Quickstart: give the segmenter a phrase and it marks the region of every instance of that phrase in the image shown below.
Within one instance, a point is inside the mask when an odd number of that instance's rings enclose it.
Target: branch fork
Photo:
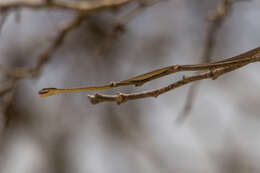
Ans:
[[[45,97],[60,93],[85,91],[98,90],[105,90],[128,85],[138,86],[142,85],[147,82],[169,75],[174,73],[186,71],[204,71],[190,76],[183,75],[182,79],[169,85],[162,87],[163,88],[134,93],[118,93],[114,95],[108,95],[100,93],[96,93],[88,96],[89,100],[92,104],[95,104],[103,102],[115,102],[118,104],[124,103],[130,100],[134,100],[139,99],[150,97],[157,97],[162,94],[177,88],[193,82],[205,79],[210,79],[214,80],[223,75],[230,72],[238,69],[251,63],[260,61],[260,47],[249,51],[237,56],[223,60],[215,62],[202,64],[188,65],[175,65],[162,68],[131,78],[117,82],[112,82],[107,85],[100,86],[96,86],[81,88],[64,89],[50,88],[46,88],[42,89],[39,93],[41,97]]]

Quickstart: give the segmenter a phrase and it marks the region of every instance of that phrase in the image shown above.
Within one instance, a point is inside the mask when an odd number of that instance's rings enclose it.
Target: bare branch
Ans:
[[[20,1],[0,2],[0,8],[8,9],[25,8],[35,9],[35,10],[43,8],[53,8],[66,10],[70,10],[80,12],[90,13],[94,11],[104,10],[110,8],[118,7],[134,1],[135,0],[109,0],[89,1],[58,1],[54,0],[48,1],[37,1],[27,0],[24,0]]]
[[[120,104],[128,101],[131,100],[141,99],[151,97],[156,97],[169,91],[193,82],[201,80],[210,78],[214,80],[220,76],[224,74],[235,70],[244,66],[249,63],[243,63],[239,64],[236,64],[225,67],[217,68],[219,69],[209,70],[206,72],[191,76],[183,76],[183,79],[164,87],[158,89],[136,93],[131,94],[119,93],[116,95],[107,95],[99,93],[93,94],[95,95],[90,95],[88,96],[89,100],[92,104],[95,104],[103,102],[115,102],[118,104]],[[259,62],[260,60],[260,56],[257,58]]]
[[[41,97],[45,97],[60,93],[76,92],[83,91],[100,90],[104,90],[127,85],[132,85],[139,86],[145,83],[150,81],[173,73],[185,71],[196,71],[207,70],[207,72],[192,76],[183,78],[183,80],[175,83],[171,85],[170,90],[179,87],[183,85],[191,82],[208,78],[216,79],[219,76],[237,69],[246,65],[250,63],[254,63],[255,62],[260,61],[260,47],[252,50],[235,57],[220,61],[206,64],[190,65],[176,65],[163,68],[147,73],[125,80],[117,82],[112,82],[108,85],[87,87],[83,88],[60,89],[54,88],[45,88],[38,92]],[[151,91],[137,94],[127,94],[127,97],[134,99],[143,98],[152,96],[157,95],[156,92],[160,94],[162,90],[165,92],[169,91],[169,90],[165,91],[165,89],[159,89],[160,90],[154,90],[151,94]],[[93,103],[97,103],[99,102],[92,99],[96,98],[100,98],[100,94],[95,94],[98,96],[90,96],[91,102]],[[115,96],[114,95],[109,98],[108,99],[109,95],[105,95],[104,100],[110,100],[115,101]],[[205,74],[211,74],[211,73],[215,74],[205,77]],[[116,101],[120,103],[122,101]],[[125,94],[122,95],[125,96]]]

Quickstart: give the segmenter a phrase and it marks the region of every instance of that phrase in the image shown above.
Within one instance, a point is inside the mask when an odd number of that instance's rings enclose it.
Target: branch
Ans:
[[[164,87],[157,89],[138,93],[128,94],[123,93],[119,93],[116,95],[107,95],[99,93],[93,94],[95,95],[90,95],[88,96],[89,100],[92,104],[95,104],[103,102],[115,102],[118,104],[120,104],[128,101],[131,100],[141,99],[151,97],[156,97],[169,91],[193,82],[205,79],[210,78],[214,80],[218,78],[220,76],[224,74],[235,70],[244,66],[249,63],[240,63],[242,64],[237,64],[212,70],[210,70],[206,72],[191,76],[183,76],[183,79]],[[260,61],[260,55],[257,60]]]
[[[36,9],[47,8],[52,8],[66,10],[70,10],[80,12],[91,13],[94,11],[104,10],[110,8],[118,7],[134,1],[135,0],[108,0],[88,1],[58,1],[54,0],[48,1],[39,1],[27,0],[23,0],[21,1],[0,2],[0,8],[5,9],[27,8],[33,9],[38,10]]]
[[[88,87],[82,88],[62,89],[52,88],[45,88],[39,91],[39,95],[42,97],[45,97],[60,93],[76,92],[83,91],[100,90],[104,90],[113,88],[121,86],[132,85],[139,86],[145,83],[170,74],[179,72],[188,71],[199,71],[206,70],[208,71],[200,74],[188,77],[184,77],[183,80],[177,82],[165,87],[156,90],[148,91],[140,93],[128,94],[109,95],[97,94],[89,96],[90,102],[94,104],[105,101],[115,101],[120,104],[129,100],[144,98],[148,97],[157,96],[168,91],[176,88],[191,82],[204,79],[209,78],[215,79],[224,74],[232,71],[242,67],[248,64],[260,61],[260,47],[257,48],[252,50],[235,57],[220,61],[206,64],[188,65],[176,65],[163,68],[147,73],[125,80],[117,82],[112,82],[108,85]]]
[[[80,14],[78,14],[75,18],[62,28],[46,50],[45,50],[38,56],[37,61],[35,66],[31,68],[6,68],[1,65],[0,66],[0,70],[5,76],[18,78],[22,78],[27,77],[38,74],[41,69],[41,67],[49,61],[51,57],[57,50],[62,44],[65,39],[66,36],[73,30],[79,26],[82,22],[85,16]]]
[[[1,35],[3,27],[7,18],[9,14],[8,12],[10,11],[3,9],[0,8],[0,13],[1,17],[0,22],[0,35]]]

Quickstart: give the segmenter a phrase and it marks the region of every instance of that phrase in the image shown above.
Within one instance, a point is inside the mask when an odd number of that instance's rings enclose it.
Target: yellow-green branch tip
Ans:
[[[46,97],[51,96],[57,93],[56,90],[57,92],[57,88],[44,88],[42,89],[37,93],[41,96],[39,97],[43,98]]]

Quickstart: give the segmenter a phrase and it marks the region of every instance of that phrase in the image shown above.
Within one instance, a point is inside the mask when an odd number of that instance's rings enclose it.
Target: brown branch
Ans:
[[[220,76],[226,73],[233,71],[246,65],[250,63],[252,63],[250,62],[246,62],[248,63],[243,62],[245,63],[239,63],[211,70],[209,70],[206,72],[198,74],[191,76],[183,76],[183,79],[173,83],[169,85],[158,89],[136,93],[131,94],[119,93],[116,95],[107,95],[99,93],[93,94],[95,95],[90,95],[88,96],[89,100],[92,104],[95,104],[103,102],[115,102],[118,104],[124,103],[131,100],[141,99],[151,97],[156,97],[169,91],[185,85],[193,82],[201,80],[210,78],[214,80],[218,78]],[[255,57],[256,61],[252,61],[253,64],[253,62],[260,61],[260,54],[259,54]]]
[[[163,68],[147,73],[125,80],[117,82],[112,82],[108,85],[88,87],[82,88],[62,89],[52,88],[45,88],[38,92],[41,97],[45,97],[60,93],[97,90],[102,90],[109,89],[121,86],[132,85],[139,86],[145,83],[170,74],[178,72],[187,71],[198,71],[207,70],[207,72],[192,76],[188,77],[184,77],[183,80],[179,81],[168,86],[160,89],[134,94],[120,94],[116,96],[114,95],[109,95],[97,94],[89,96],[91,102],[95,104],[101,102],[100,100],[107,101],[116,101],[119,103],[125,102],[126,100],[130,100],[148,97],[155,96],[159,95],[163,93],[181,86],[191,82],[208,78],[216,79],[218,77],[224,74],[232,71],[242,67],[248,64],[260,61],[260,47],[252,50],[235,57],[220,61],[206,64],[190,65],[176,65]]]
[[[9,81],[0,86],[0,97],[3,102],[4,110],[4,115],[9,107],[12,101],[12,96],[17,84],[21,79],[34,76],[38,74],[44,65],[50,60],[53,55],[63,43],[66,37],[70,32],[79,27],[83,20],[91,14],[109,9],[113,9],[118,8],[129,3],[136,1],[137,0],[110,0],[88,1],[74,1],[66,1],[46,0],[42,1],[22,0],[23,1],[0,2],[1,17],[0,26],[0,30],[2,28],[8,14],[13,10],[19,11],[22,8],[27,8],[35,10],[49,8],[54,9],[58,9],[72,11],[76,12],[76,17],[66,25],[59,31],[57,35],[52,41],[48,47],[37,57],[36,63],[33,67],[29,68],[11,68],[5,67],[0,64],[0,71]]]
[[[147,82],[163,77],[167,75],[172,74],[177,72],[190,71],[212,70],[219,68],[237,65],[240,64],[245,64],[252,63],[258,61],[258,55],[257,57],[255,56],[260,54],[260,47],[259,47],[243,54],[241,55],[244,55],[243,59],[237,59],[237,60],[233,58],[227,59],[219,62],[215,62],[206,64],[188,65],[175,65],[166,67],[150,72],[131,78],[117,82],[109,82],[111,83],[106,85],[100,86],[94,86],[82,88],[59,89],[55,88],[45,88],[39,91],[39,95],[42,97],[45,97],[61,93],[76,92],[88,91],[95,90],[104,90],[118,87],[122,86],[131,85],[140,86]],[[254,52],[254,54],[251,53]]]
[[[243,63],[248,63],[253,61],[251,60],[255,61],[254,57],[252,60],[253,55],[251,56],[248,54],[242,54],[244,55],[243,59],[232,59],[234,58],[227,59],[224,61],[215,62],[206,64],[188,65],[175,65],[159,69],[145,74],[134,77],[124,81],[120,81],[120,83],[128,83],[136,86],[140,86],[147,82],[166,76],[174,73],[188,71],[195,71],[206,70],[210,70],[222,67],[226,67],[226,66],[238,64]],[[260,48],[255,48],[257,49],[251,50],[253,51],[257,50],[254,55],[259,53],[260,49]]]
[[[70,10],[78,12],[91,13],[94,11],[104,10],[107,9],[121,6],[134,1],[135,0],[107,0],[87,1],[59,1],[55,0],[47,1],[39,1],[27,0],[24,0],[20,1],[0,2],[0,8],[8,9],[25,8],[35,9],[35,10],[43,8],[50,8],[66,10]]]

